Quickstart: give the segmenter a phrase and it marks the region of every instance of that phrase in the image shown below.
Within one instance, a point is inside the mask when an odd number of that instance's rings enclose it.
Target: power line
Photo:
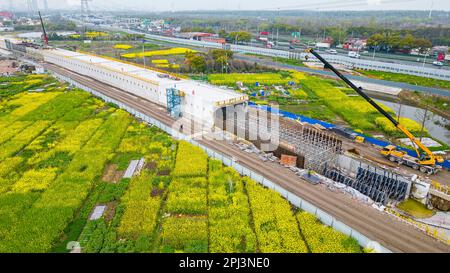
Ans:
[[[432,13],[434,4],[434,2],[435,1],[431,0],[431,4],[430,8],[429,17],[430,19],[432,17]]]
[[[351,0],[345,1],[339,0],[341,1],[332,0],[334,1],[330,1],[310,4],[297,5],[277,7],[266,8],[262,10],[284,10],[282,11],[291,10],[315,10],[320,9],[337,8],[357,6],[368,6],[372,4],[366,0]],[[418,0],[380,0],[375,4],[380,5],[387,5],[400,3],[413,2]]]
[[[274,10],[278,9],[282,10],[297,9],[302,9],[315,8],[319,6],[333,4],[341,3],[346,2],[344,3],[355,2],[359,2],[362,0],[353,0],[345,1],[339,0],[341,1],[334,1],[317,3],[309,4],[296,5],[279,7],[274,7],[263,9],[266,10]]]
[[[403,3],[410,2],[415,2],[418,0],[399,0],[395,1],[387,0],[380,0],[377,5],[385,4],[385,6],[387,5]],[[368,6],[367,1],[360,1],[360,3],[355,3],[351,5],[351,7],[364,6]],[[334,8],[338,8],[347,7],[350,5],[337,5],[333,6],[327,7],[323,9],[321,10],[329,10]]]

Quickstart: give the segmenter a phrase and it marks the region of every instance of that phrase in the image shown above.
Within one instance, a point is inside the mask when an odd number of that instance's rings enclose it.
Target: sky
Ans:
[[[450,0],[218,0],[214,1],[208,0],[106,0],[93,0],[89,3],[93,10],[123,10],[127,9],[143,11],[171,11],[194,10],[277,10],[308,9],[311,10],[412,10],[430,10],[431,7],[436,10],[445,10],[450,11]],[[51,8],[66,8],[79,9],[80,4],[80,0],[47,0]],[[16,9],[26,9],[26,0],[11,0]],[[4,9],[8,9],[10,0],[0,0],[0,7]],[[43,7],[43,0],[38,0],[39,4]]]

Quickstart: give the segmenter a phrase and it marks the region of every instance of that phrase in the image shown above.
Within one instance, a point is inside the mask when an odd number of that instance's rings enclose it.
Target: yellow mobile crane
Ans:
[[[443,157],[435,155],[424,145],[417,139],[402,125],[374,101],[364,93],[361,87],[356,87],[352,82],[336,69],[327,61],[313,49],[310,48],[305,51],[313,55],[323,63],[325,68],[331,70],[341,79],[375,108],[392,123],[398,129],[410,139],[417,154],[417,158],[410,156],[405,152],[396,149],[395,145],[389,145],[383,148],[380,152],[383,156],[387,157],[390,161],[409,166],[424,173],[430,174],[434,174],[441,168],[435,164],[444,162]],[[423,154],[419,151],[423,151]]]

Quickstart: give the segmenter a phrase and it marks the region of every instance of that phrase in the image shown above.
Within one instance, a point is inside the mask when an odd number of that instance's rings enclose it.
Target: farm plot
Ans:
[[[161,204],[161,196],[159,195],[151,196],[153,186],[151,182],[151,176],[145,173],[131,180],[128,190],[122,200],[122,204],[126,207],[118,228],[118,235],[124,238],[135,239],[140,236],[150,236],[153,232],[156,222],[157,213]]]
[[[232,73],[230,74],[212,74],[208,75],[208,81],[213,84],[220,85],[234,85],[238,82],[242,82],[244,84],[254,84],[257,82],[261,84],[269,85],[278,84],[284,85],[285,84],[292,79],[287,77],[283,77],[281,74],[275,73],[250,73],[246,74],[236,73]]]
[[[68,252],[67,242],[79,241],[82,252],[305,252],[356,252],[360,250],[355,242],[343,235],[326,228],[318,222],[302,226],[303,213],[298,213],[277,193],[239,175],[235,170],[225,167],[219,162],[208,158],[202,150],[184,141],[177,142],[158,129],[133,120],[130,115],[90,96],[86,93],[75,90],[66,92],[56,91],[37,93],[25,92],[8,96],[1,104],[0,126],[8,136],[3,139],[0,166],[0,252]],[[103,171],[113,164],[120,170],[126,169],[130,161],[144,157],[146,163],[140,173],[130,178],[119,178],[116,183],[102,181]],[[91,219],[94,209],[100,205],[105,209],[98,219]],[[317,239],[308,231],[322,229],[325,235]],[[322,241],[327,242],[327,246],[321,246]]]
[[[161,50],[147,51],[145,52],[129,53],[121,55],[124,59],[125,58],[129,59],[136,58],[148,57],[157,56],[176,55],[185,54],[189,52],[195,52],[197,51],[191,49],[185,48],[170,48],[172,49]]]
[[[350,97],[340,89],[328,82],[312,76],[302,81],[302,86],[307,90],[314,93],[323,103],[337,115],[340,116],[354,128],[356,129],[372,131],[381,130],[388,134],[392,134],[393,130],[382,121],[383,117],[377,110],[362,98],[358,97]],[[403,123],[407,129],[414,132],[418,125],[415,121],[407,118],[402,118]],[[395,116],[395,112],[387,106],[381,105],[382,108],[391,114]]]
[[[308,252],[306,243],[302,240],[298,225],[288,202],[279,195],[268,189],[262,187],[249,179],[246,178],[245,181],[253,217],[255,227],[255,231],[261,252]]]
[[[233,169],[222,167],[222,163],[214,160],[210,160],[209,165],[209,208],[210,252],[226,253],[241,252],[254,252],[258,251],[256,237],[251,225],[251,220],[250,209],[243,181]]]
[[[80,176],[67,173],[71,166],[77,174],[90,167],[75,167],[75,158],[80,157],[75,148],[72,155],[55,153],[56,157],[41,157],[49,152],[63,147],[64,142],[75,143],[77,136],[84,136],[82,140],[88,141],[100,125],[84,128],[85,122],[106,118],[110,115],[109,111],[99,111],[97,116],[85,111],[77,111],[73,109],[83,103],[87,108],[95,108],[103,103],[97,100],[92,100],[87,93],[78,91],[66,92],[45,92],[39,93],[22,93],[10,96],[7,103],[14,103],[19,106],[13,111],[2,117],[2,121],[6,121],[3,130],[7,131],[13,125],[7,126],[16,119],[26,121],[31,124],[10,140],[3,144],[1,169],[5,171],[1,173],[2,186],[0,198],[2,205],[2,212],[0,216],[0,233],[2,237],[0,248],[2,252],[23,252],[48,251],[59,230],[66,226],[62,223],[70,218],[70,209],[77,209],[76,202],[84,199],[75,194],[81,185]],[[80,164],[91,164],[84,158],[79,158]],[[67,183],[72,178],[76,184],[72,187]],[[31,104],[30,108],[26,109],[26,102]],[[61,160],[61,164],[51,164]],[[80,143],[79,148],[84,144]]]
[[[414,85],[425,86],[445,89],[450,90],[450,85],[449,81],[433,79],[434,78],[429,78],[411,75],[396,73],[385,72],[370,70],[367,71],[363,70],[358,70],[358,72],[369,77],[380,79],[397,82],[408,83]]]
[[[361,248],[355,240],[336,231],[329,227],[322,224],[312,215],[305,212],[298,212],[296,215],[301,230],[306,242],[313,253],[357,253],[361,252]]]
[[[196,177],[201,176],[205,177],[207,170],[207,156],[201,149],[190,144],[184,141],[180,141],[178,146],[178,150],[176,159],[176,163],[174,171],[174,175],[178,177]]]
[[[141,123],[132,122],[129,126],[110,164],[116,164],[121,169],[126,168],[130,160],[144,157],[147,162],[152,163],[152,169],[144,167],[141,174],[131,178],[123,178],[117,183],[100,183],[91,193],[84,207],[67,232],[75,240],[79,240],[83,252],[153,252],[153,247],[155,229],[160,220],[161,201],[165,199],[170,177],[158,175],[161,171],[173,166],[175,148],[173,144],[173,140],[154,127],[149,127]],[[94,220],[86,220],[96,205],[106,205],[106,211],[100,219]],[[60,244],[62,252],[67,239]],[[78,228],[78,225],[85,225],[81,232]]]

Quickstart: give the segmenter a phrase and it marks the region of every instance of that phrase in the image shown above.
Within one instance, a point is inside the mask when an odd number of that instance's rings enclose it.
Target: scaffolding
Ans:
[[[167,88],[166,90],[167,104],[167,110],[169,113],[173,118],[177,118],[181,117],[181,93],[178,89],[172,88]]]
[[[303,168],[313,170],[319,173],[323,173],[326,166],[336,166],[338,162],[338,157],[342,152],[342,141],[319,129],[317,129],[307,124],[301,124],[298,122],[289,121],[285,119],[280,121],[280,138],[281,140],[290,144],[294,147],[297,154],[304,156],[305,160],[305,167]]]
[[[279,118],[278,123],[271,123],[272,116],[267,114],[269,112],[257,109],[251,108],[245,113],[245,118],[239,118],[237,114],[233,116],[227,116],[227,126],[221,127],[233,134],[237,134],[243,137],[238,130],[245,131],[245,139],[252,141],[268,140],[276,134],[279,136],[279,143],[283,144],[294,149],[291,151],[301,156],[305,159],[303,168],[313,170],[319,173],[323,174],[326,165],[331,166],[337,166],[339,154],[342,154],[342,141],[335,137],[309,124],[305,124],[292,120],[283,117]],[[230,118],[234,122],[234,126],[228,122]],[[271,127],[276,125],[276,129]],[[277,145],[272,145],[275,149]]]

